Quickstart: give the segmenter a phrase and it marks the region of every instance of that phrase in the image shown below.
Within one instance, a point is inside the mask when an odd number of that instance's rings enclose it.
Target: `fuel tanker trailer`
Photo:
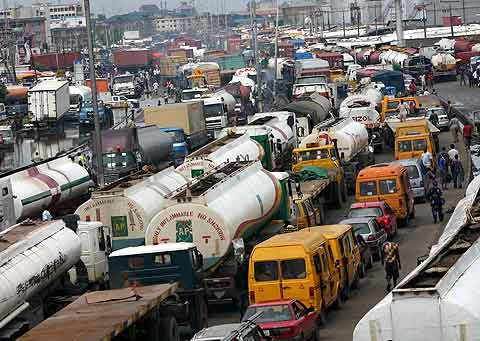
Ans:
[[[205,272],[205,285],[209,302],[220,303],[235,300],[238,296],[237,291],[239,283],[234,280],[246,275],[245,250],[251,250],[256,243],[269,237],[267,231],[273,230],[273,220],[282,222],[290,217],[290,210],[288,190],[288,175],[284,173],[272,173],[264,169],[259,161],[224,163],[223,164],[172,193],[168,198],[178,203],[159,212],[150,222],[145,234],[145,241],[147,245],[171,242],[189,242],[195,244],[203,256],[203,265]]]
[[[2,176],[2,180],[10,180],[14,199],[14,205],[15,217],[17,221],[37,216],[43,211],[44,207],[48,207],[52,212],[61,214],[61,209],[67,204],[70,206],[89,193],[89,187],[93,186],[90,175],[86,169],[80,165],[74,162],[67,156],[62,157],[39,163],[6,173]]]
[[[170,194],[187,183],[188,179],[171,167],[151,176],[140,179],[133,177],[119,184],[110,186],[98,191],[93,192],[90,199],[77,208],[76,212],[82,221],[98,221],[111,230],[112,249],[117,250],[126,247],[144,245],[145,230],[153,216],[164,208],[176,203],[168,198]]]
[[[215,140],[193,153],[189,154],[184,163],[175,169],[188,178],[194,178],[203,174],[225,162],[245,161],[254,160],[258,160],[262,161],[265,155],[261,144],[246,134],[236,134],[233,130],[230,134]]]
[[[62,281],[58,280],[72,267],[80,260],[81,243],[79,237],[61,221],[42,222],[34,223],[29,220],[17,225],[12,226],[8,229],[0,233],[0,280],[1,285],[0,296],[0,340],[14,340],[29,328],[42,321],[44,317],[47,297],[56,289],[61,288]]]

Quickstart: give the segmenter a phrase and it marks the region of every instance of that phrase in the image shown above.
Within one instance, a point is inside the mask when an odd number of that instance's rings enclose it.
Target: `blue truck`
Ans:
[[[202,283],[203,277],[203,257],[194,244],[181,242],[179,243],[167,243],[156,245],[130,247],[118,250],[110,254],[108,258],[109,278],[110,289],[117,289],[135,286],[146,286],[178,282],[179,288],[171,299],[162,303],[163,311],[173,316],[179,325],[190,327],[193,334],[208,326],[208,309],[205,291]]]
[[[188,148],[184,132],[182,128],[168,127],[166,128],[160,128],[160,130],[170,135],[172,139],[172,159],[174,163],[175,167],[176,167],[183,163],[185,159],[188,154]]]
[[[85,101],[80,109],[79,114],[79,124],[83,125],[94,126],[93,106],[92,101]],[[105,106],[100,100],[98,103],[98,107],[100,122],[102,129],[108,129],[112,127],[113,123],[113,113],[111,108]]]

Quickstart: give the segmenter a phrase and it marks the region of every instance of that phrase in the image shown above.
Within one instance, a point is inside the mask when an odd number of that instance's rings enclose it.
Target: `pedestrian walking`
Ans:
[[[443,208],[444,200],[442,196],[442,191],[438,186],[438,184],[435,180],[432,185],[433,185],[431,189],[429,191],[427,197],[430,202],[433,218],[435,224],[439,221],[443,221],[444,217],[443,212]]]
[[[463,136],[465,145],[467,149],[470,148],[471,142],[472,137],[473,127],[470,123],[468,123],[464,125],[463,130]]]
[[[382,251],[382,264],[384,267],[386,275],[386,279],[387,285],[386,290],[389,291],[392,289],[392,279],[393,281],[393,287],[396,287],[399,276],[399,270],[401,270],[401,266],[399,250],[398,244],[394,242],[388,241],[383,244]]]
[[[426,82],[426,78],[425,74],[422,74],[420,77],[421,84],[422,90],[423,91],[425,92],[427,89]]]
[[[454,116],[453,116],[450,121],[449,126],[450,131],[452,135],[454,142],[457,143],[459,142],[459,138],[460,126],[459,120]]]
[[[407,117],[408,109],[406,103],[405,104],[404,100],[401,100],[399,107],[399,116],[400,122],[405,122]]]
[[[473,75],[471,70],[469,69],[467,69],[465,73],[470,89],[471,88],[473,87]]]
[[[464,179],[464,169],[458,154],[456,154],[451,164],[452,178],[454,186],[454,188],[462,188],[462,184]]]
[[[448,186],[448,154],[444,154],[440,153],[439,155],[438,166],[438,171],[439,179],[441,184],[442,190],[447,190]]]
[[[436,112],[437,111],[432,111],[429,117],[429,120],[433,125],[438,126],[439,120],[438,116]]]
[[[417,89],[416,85],[415,80],[412,80],[412,81],[409,86],[409,91],[411,96],[415,96],[416,94]]]
[[[423,165],[425,168],[426,169],[432,168],[433,161],[432,156],[433,155],[429,152],[428,151],[426,147],[425,146],[424,151],[421,156],[421,160]]]
[[[478,86],[478,73],[476,69],[473,73],[472,78],[473,76],[473,86],[476,87]]]

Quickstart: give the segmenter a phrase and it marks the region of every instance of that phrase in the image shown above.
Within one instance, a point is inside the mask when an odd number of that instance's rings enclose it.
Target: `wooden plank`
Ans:
[[[120,301],[108,301],[90,304],[87,301],[87,294],[80,297],[75,301],[48,319],[44,321],[17,340],[24,341],[59,341],[63,340],[80,341],[93,341],[108,340],[120,334],[156,307],[164,300],[175,292],[178,286],[178,282],[171,284],[163,284],[134,288],[137,295],[137,300],[124,302]],[[118,296],[116,292],[121,292],[125,289],[117,289],[103,292],[106,295]]]

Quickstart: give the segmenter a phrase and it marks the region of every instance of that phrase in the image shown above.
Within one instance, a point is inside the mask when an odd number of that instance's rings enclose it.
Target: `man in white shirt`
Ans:
[[[459,154],[458,150],[455,149],[455,145],[454,144],[450,144],[450,150],[448,151],[449,161],[451,162],[455,159],[455,155],[457,155]]]
[[[423,154],[421,155],[421,159],[422,163],[426,169],[432,168],[432,156],[430,152],[428,152],[427,148],[425,148]]]

